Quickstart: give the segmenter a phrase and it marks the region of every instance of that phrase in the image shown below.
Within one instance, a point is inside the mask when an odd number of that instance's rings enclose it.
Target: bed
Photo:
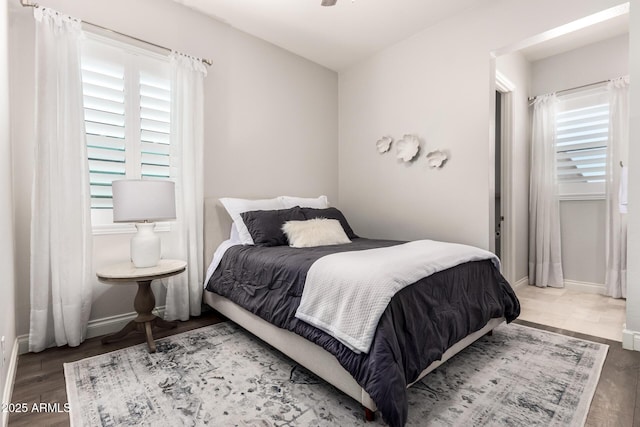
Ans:
[[[363,405],[369,419],[377,409],[391,426],[402,426],[407,418],[406,388],[504,321],[512,321],[519,313],[519,303],[510,286],[489,260],[472,261],[435,273],[404,288],[395,294],[380,319],[368,351],[358,351],[335,337],[295,317],[300,304],[305,275],[317,260],[335,253],[392,247],[403,243],[355,238],[349,244],[299,250],[287,246],[257,247],[234,245],[227,249],[204,292],[204,301],[217,311],[282,352]],[[205,257],[207,266],[219,244],[228,238],[232,221],[218,199],[205,199]],[[427,309],[427,302],[443,292],[449,295],[468,295],[463,298],[454,298],[447,303],[439,302]],[[282,276],[283,266],[274,266],[271,273],[263,273],[279,260],[287,260],[294,270]]]

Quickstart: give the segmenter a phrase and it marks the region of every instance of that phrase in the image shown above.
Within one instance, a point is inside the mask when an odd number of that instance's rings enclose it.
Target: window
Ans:
[[[561,198],[569,198],[580,199],[604,197],[605,191],[606,165],[607,146],[609,137],[609,106],[607,94],[602,88],[571,93],[560,98],[559,108],[556,118],[556,149],[557,171],[559,190]]]
[[[134,47],[110,40],[92,36],[84,45],[82,55],[82,73],[86,136],[90,175],[92,219],[95,231],[112,228],[112,181],[119,179],[168,179],[170,175],[170,70],[167,58]]]

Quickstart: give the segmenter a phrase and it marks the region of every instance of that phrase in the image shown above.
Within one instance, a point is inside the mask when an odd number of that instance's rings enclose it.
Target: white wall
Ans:
[[[623,76],[629,74],[629,35],[621,35],[573,50],[536,61],[531,63],[532,71],[531,92],[532,96],[544,94]]]
[[[564,24],[622,3],[618,0],[574,0],[559,2],[551,0],[478,1],[475,7],[427,29],[340,73],[340,178],[339,185],[341,205],[357,232],[363,235],[405,239],[427,237],[473,244],[485,248],[490,248],[490,203],[494,196],[490,176],[493,166],[489,129],[492,113],[494,90],[490,53]],[[375,150],[375,141],[386,133],[398,137],[406,133],[415,133],[424,140],[423,154],[437,147],[451,152],[450,160],[442,170],[429,170],[423,158],[411,165],[398,164],[392,154],[380,155]]]
[[[603,200],[563,200],[560,204],[562,252],[562,266],[565,280],[578,282],[590,285],[602,286],[601,292],[604,292],[605,269],[605,242],[606,206]]]
[[[151,42],[215,61],[205,81],[205,197],[235,196],[240,197],[265,197],[286,193],[308,196],[327,194],[334,203],[338,196],[337,152],[338,126],[337,105],[338,85],[336,73],[168,0],[97,0],[80,2],[72,0],[44,0],[41,4],[74,16]],[[18,297],[18,334],[27,334],[29,326],[29,263],[30,184],[33,165],[33,105],[34,91],[33,34],[34,28],[31,9],[17,7],[12,12],[10,29],[12,80],[11,105],[15,130],[13,137],[15,181]],[[110,286],[95,281],[91,320],[131,312],[135,286]],[[128,259],[129,235],[95,236],[94,245],[94,267]],[[164,304],[164,293],[156,287],[158,305]]]
[[[631,4],[630,29],[630,78],[632,82],[630,90],[630,134],[629,155],[629,212],[627,216],[629,225],[628,242],[628,272],[627,321],[626,326],[627,330],[623,335],[623,345],[627,348],[633,348],[640,351],[640,336],[640,144],[636,143],[640,140],[640,83],[640,53],[640,6],[636,0]]]
[[[528,276],[528,238],[529,184],[530,128],[529,103],[528,98],[530,91],[530,64],[521,52],[516,52],[496,58],[496,70],[503,74],[516,88],[512,91],[513,113],[513,138],[511,152],[512,188],[511,193],[513,208],[512,219],[505,215],[504,229],[510,227],[512,221],[513,223],[515,245],[514,276],[509,280],[518,281]]]
[[[15,290],[14,261],[13,214],[10,131],[9,110],[9,67],[8,44],[8,10],[6,2],[1,2],[0,7],[0,237],[0,271],[2,275],[0,282],[0,334],[5,340],[5,353],[0,355],[0,402],[8,401],[10,390],[5,390],[7,382],[12,382],[9,371],[10,361],[16,336],[15,315]],[[0,421],[4,425],[5,419],[8,415],[3,412]]]
[[[622,35],[537,61],[532,62],[531,95],[538,95],[619,77],[629,73],[629,35]],[[568,280],[604,286],[605,274],[605,200],[591,201],[561,201],[562,253],[564,278]]]

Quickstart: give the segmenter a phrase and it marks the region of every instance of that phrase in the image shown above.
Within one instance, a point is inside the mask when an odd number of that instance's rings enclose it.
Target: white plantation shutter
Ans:
[[[82,66],[83,91],[86,137],[90,172],[91,204],[92,209],[112,209],[112,199],[111,184],[113,180],[126,178],[125,131],[125,94],[124,67],[115,64],[83,57]]]
[[[137,48],[97,36],[92,36],[86,41],[82,54],[82,71],[86,135],[90,173],[92,222],[99,227],[112,224],[112,181],[119,179],[168,179],[170,175],[170,119],[171,93],[170,70],[168,59]]]
[[[556,118],[556,144],[557,176],[561,196],[604,196],[604,186],[606,175],[606,157],[609,134],[609,104],[604,90],[591,90],[575,93],[561,99],[559,111]]]
[[[158,76],[145,72],[140,72],[140,154],[141,177],[152,179],[166,179],[170,177],[169,160],[170,130],[171,84],[169,79],[163,79]]]

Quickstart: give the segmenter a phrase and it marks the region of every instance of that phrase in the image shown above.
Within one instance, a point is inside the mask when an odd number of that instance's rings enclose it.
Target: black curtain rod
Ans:
[[[125,37],[145,44],[150,45],[163,50],[170,52],[174,51],[173,50],[164,46],[159,45],[155,43],[144,40],[130,35],[122,33],[106,27],[86,21],[81,20],[81,23],[89,25],[98,28],[105,31]],[[40,8],[40,5],[37,3],[31,3],[24,0],[20,0],[20,4],[24,7]],[[198,58],[204,63],[210,66],[214,63],[209,59],[204,59]]]

